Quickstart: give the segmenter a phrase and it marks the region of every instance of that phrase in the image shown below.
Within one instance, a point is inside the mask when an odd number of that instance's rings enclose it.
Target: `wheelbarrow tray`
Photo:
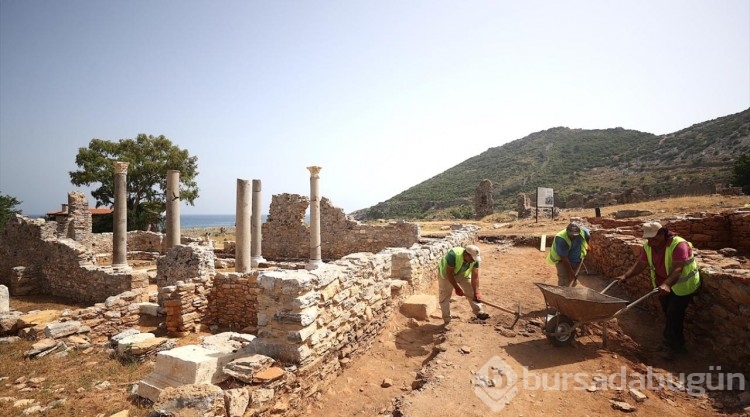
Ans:
[[[556,310],[562,314],[577,322],[589,322],[605,320],[611,318],[619,311],[628,305],[629,301],[624,300],[603,294],[589,288],[581,287],[567,287],[536,283],[542,292],[547,306]]]

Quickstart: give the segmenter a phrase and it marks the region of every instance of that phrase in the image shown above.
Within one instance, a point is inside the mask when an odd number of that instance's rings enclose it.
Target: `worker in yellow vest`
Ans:
[[[546,259],[548,263],[555,265],[558,279],[558,286],[575,286],[577,283],[577,274],[589,250],[590,230],[575,223],[570,222],[567,227],[556,235]]]
[[[465,247],[455,247],[449,250],[445,256],[441,258],[438,264],[439,300],[443,320],[445,324],[449,324],[451,320],[450,309],[450,301],[453,291],[456,295],[465,297],[476,317],[483,321],[489,318],[489,314],[483,311],[479,289],[479,266],[481,259],[479,248],[475,245],[469,245]]]
[[[648,267],[652,286],[659,289],[659,299],[665,315],[665,325],[663,333],[662,356],[670,361],[676,353],[684,352],[685,341],[684,337],[683,326],[686,310],[693,295],[700,285],[700,276],[691,243],[676,235],[658,222],[647,222],[642,225],[643,236],[646,240],[643,245],[643,249],[635,264],[624,274],[617,277],[621,282],[637,275]]]

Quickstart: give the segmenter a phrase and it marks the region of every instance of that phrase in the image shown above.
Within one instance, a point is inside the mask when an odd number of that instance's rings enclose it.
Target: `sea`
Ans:
[[[182,214],[180,217],[180,228],[183,229],[204,228],[223,227],[236,227],[236,216],[233,214],[198,214],[188,215]],[[267,215],[261,215],[261,221],[265,222],[267,218]]]
[[[180,228],[183,229],[204,228],[223,227],[236,227],[236,216],[233,214],[194,214],[188,215],[182,214],[180,217]],[[44,218],[46,215],[40,214],[38,215],[26,215],[31,218]],[[261,222],[266,222],[268,215],[261,215]],[[309,217],[306,217],[306,221],[309,221]]]
[[[233,214],[196,214],[188,215],[182,214],[180,217],[180,228],[183,229],[220,227],[234,227],[236,224],[236,216]]]

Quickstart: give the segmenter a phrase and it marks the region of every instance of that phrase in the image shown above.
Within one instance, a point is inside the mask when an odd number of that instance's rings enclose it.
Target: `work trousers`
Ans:
[[[569,286],[574,277],[571,277],[568,272],[568,270],[563,262],[558,262],[555,264],[556,268],[558,281],[558,286]],[[575,272],[578,265],[572,265]]]
[[[678,295],[671,291],[669,294],[660,296],[659,300],[665,315],[665,325],[663,333],[664,342],[669,347],[676,350],[681,350],[684,346],[685,342],[683,330],[683,326],[686,310],[689,304],[693,294],[682,296]]]
[[[439,292],[439,301],[442,317],[445,323],[449,323],[451,319],[450,310],[450,300],[454,290],[454,288],[448,279],[440,277],[438,272]],[[473,289],[471,285],[470,279],[464,278],[456,278],[456,282],[460,286],[464,293],[464,296],[470,304],[471,308],[475,315],[479,313],[483,312],[481,304],[475,302]]]

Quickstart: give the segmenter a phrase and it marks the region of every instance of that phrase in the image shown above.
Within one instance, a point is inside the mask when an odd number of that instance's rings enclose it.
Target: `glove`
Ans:
[[[478,302],[481,301],[481,293],[478,291],[476,291],[474,295],[474,300]]]
[[[456,287],[455,290],[456,295],[459,296],[464,296],[464,292],[463,291],[460,287]]]

